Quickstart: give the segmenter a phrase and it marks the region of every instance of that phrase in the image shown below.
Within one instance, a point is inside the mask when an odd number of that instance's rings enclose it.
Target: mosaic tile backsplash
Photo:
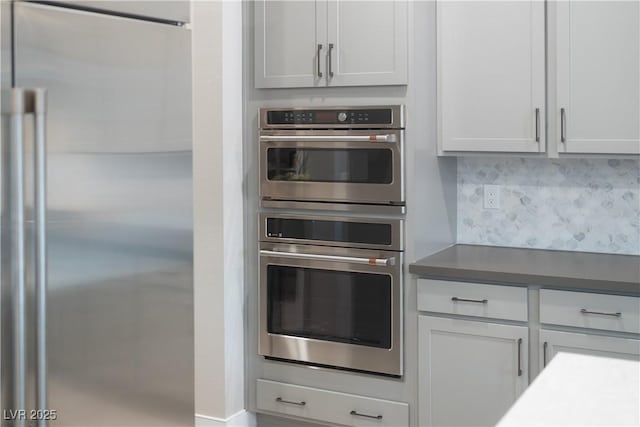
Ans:
[[[626,159],[559,159],[487,158],[458,158],[458,243],[597,252],[640,255],[640,168],[638,160]],[[484,209],[484,184],[500,185],[500,210]]]

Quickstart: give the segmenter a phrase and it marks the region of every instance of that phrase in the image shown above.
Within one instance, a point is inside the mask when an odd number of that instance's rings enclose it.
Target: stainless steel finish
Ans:
[[[535,112],[535,138],[536,142],[540,142],[540,109],[536,107]]]
[[[544,342],[543,345],[543,367],[546,367],[547,363],[547,354],[548,342]]]
[[[385,132],[390,135],[389,140],[395,138],[396,142],[384,144],[384,148],[391,150],[393,158],[393,181],[389,184],[373,184],[322,182],[270,181],[267,177],[267,151],[272,148],[287,148],[326,149],[329,142],[318,141],[319,137],[326,138],[331,141],[335,137],[348,139],[352,142],[339,142],[339,149],[371,149],[371,142],[366,142],[371,135],[371,131],[363,130],[296,130],[262,130],[261,137],[277,137],[276,141],[271,141],[267,144],[260,144],[260,197],[281,200],[288,200],[318,202],[396,204],[403,204],[405,199],[403,130],[398,129]],[[354,137],[365,137],[364,141],[353,141]],[[312,137],[312,141],[307,141],[308,137]]]
[[[275,256],[282,258],[296,259],[315,260],[324,261],[339,262],[377,266],[392,266],[396,264],[396,257],[382,258],[373,258],[351,257],[344,256],[324,255],[305,253],[284,252],[276,251],[260,250],[260,255]]]
[[[372,133],[368,135],[341,135],[337,134],[329,135],[275,135],[259,136],[260,142],[266,143],[280,141],[322,142],[368,142],[372,143],[383,142],[395,143],[398,139],[398,134],[376,134]]]
[[[35,283],[36,312],[36,410],[44,411],[48,410],[47,399],[47,333],[46,329],[47,323],[47,255],[46,230],[46,109],[47,102],[46,97],[46,89],[34,89],[35,101],[34,111],[35,121],[34,171],[35,191],[34,204],[35,218],[36,244]],[[45,427],[48,420],[44,416],[37,420],[37,426]]]
[[[367,249],[378,249],[396,251],[400,251],[404,250],[404,221],[400,219],[381,219],[363,218],[340,216],[301,215],[274,213],[261,213],[259,217],[259,232],[258,241],[273,242],[330,246],[339,246],[343,247],[347,245],[339,242],[331,241],[300,239],[294,239],[278,237],[272,237],[267,235],[266,223],[268,218],[294,219],[307,220],[321,220],[345,222],[354,222],[380,224],[389,224],[391,227],[391,244],[387,246],[374,244],[351,243],[347,244],[350,246]]]
[[[317,76],[318,78],[322,78],[323,76],[323,74],[321,70],[321,51],[323,47],[323,45],[322,44],[318,44],[317,47]]]
[[[260,251],[268,251],[260,256],[259,354],[265,356],[361,370],[392,375],[402,375],[403,371],[402,337],[401,330],[403,316],[402,307],[403,254],[397,252],[303,245],[260,243]],[[391,348],[387,349],[267,333],[267,265],[283,265],[296,267],[326,269],[331,270],[382,274],[389,275],[392,280],[392,307]],[[359,263],[319,259],[295,258],[282,256],[281,252],[324,255],[335,257],[344,257],[384,259],[397,257],[396,265],[367,265]]]
[[[15,77],[17,86],[48,88],[46,159],[47,163],[46,240],[39,245],[48,245],[47,342],[48,408],[57,410],[56,426],[193,425],[193,332],[191,86],[190,31],[181,27],[24,2],[15,2]],[[28,385],[27,406],[35,395],[35,357],[27,371]],[[37,215],[38,198],[28,195],[25,213]],[[28,319],[28,350],[36,342],[35,323]],[[6,381],[5,325],[3,321],[3,392]],[[38,262],[35,249],[27,251],[27,269]],[[26,286],[30,293],[36,290],[35,277],[28,273]],[[27,236],[36,238],[37,219]]]
[[[521,367],[521,360],[522,356],[521,354],[523,338],[519,338],[517,343],[518,347],[517,357],[518,359],[518,369],[517,367],[518,372],[518,376],[522,376],[523,372],[522,368]]]
[[[561,137],[561,141],[562,143],[566,143],[566,112],[565,108],[561,108],[560,110],[561,126],[560,124]]]
[[[312,109],[320,111],[330,111],[354,109],[391,109],[392,121],[390,124],[375,124],[376,129],[403,129],[405,126],[405,108],[401,105],[380,105],[372,106],[368,105],[366,106],[344,106],[322,107],[312,107]],[[297,124],[293,125],[287,124],[269,124],[267,120],[267,111],[290,111],[307,110],[310,108],[300,107],[289,108],[285,107],[268,107],[259,109],[259,125],[262,130],[271,129],[290,129],[294,127],[297,129],[311,129],[319,127],[313,124]],[[368,124],[362,124],[339,123],[329,126],[334,129],[353,129],[362,128],[367,129],[372,126]]]
[[[328,56],[328,63],[329,73],[329,77],[333,79],[334,75],[332,64],[332,53],[334,48],[334,44],[333,43],[329,43]]]
[[[583,308],[579,311],[583,314],[599,315],[604,316],[621,317],[623,313],[619,312],[605,312],[591,311]]]
[[[469,299],[454,297],[453,297],[450,299],[454,302],[465,302],[476,303],[487,304],[489,300],[485,299],[479,300],[473,299]]]
[[[6,219],[3,235],[9,238],[8,246],[3,240],[2,256],[8,258],[8,266],[3,264],[3,270],[8,269],[9,283],[3,286],[3,293],[6,293],[4,287],[8,285],[11,305],[3,307],[3,318],[10,314],[9,330],[5,329],[2,334],[9,333],[10,340],[3,339],[3,363],[9,363],[12,388],[11,396],[4,396],[2,407],[16,411],[27,410],[27,320],[26,275],[25,209],[24,146],[25,113],[34,111],[29,99],[31,94],[22,89],[14,89],[2,95],[10,104],[3,109],[10,114],[9,137],[9,146],[3,146],[3,154],[9,153],[9,162],[4,164],[3,169],[8,166],[8,179],[3,190],[7,195],[3,208],[3,215]],[[26,419],[16,419],[15,424],[20,427],[25,425]],[[8,379],[3,365],[3,389]],[[5,399],[10,397],[11,400],[7,406]],[[12,357],[5,361],[9,351]]]
[[[372,214],[395,215],[402,215],[406,213],[406,206],[402,205],[378,205],[366,204],[344,203],[308,202],[281,200],[273,200],[264,198],[260,200],[260,208],[285,209],[294,210],[298,209],[307,211],[312,210],[316,210],[320,211],[325,210],[333,212],[363,213]]]
[[[280,397],[278,397],[274,400],[279,403],[288,404],[299,406],[305,406],[307,402],[303,401],[297,402],[293,401],[285,400]]]
[[[374,415],[376,416],[359,413],[357,411],[353,410],[349,412],[352,416],[356,416],[361,417],[375,419],[379,420],[383,419],[383,416],[381,415]]]

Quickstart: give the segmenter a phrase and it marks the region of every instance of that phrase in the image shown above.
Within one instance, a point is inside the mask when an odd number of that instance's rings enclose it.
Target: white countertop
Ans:
[[[570,353],[558,353],[548,365],[499,422],[497,426],[576,426],[597,425],[601,426],[626,425],[640,426],[640,361],[626,360]]]

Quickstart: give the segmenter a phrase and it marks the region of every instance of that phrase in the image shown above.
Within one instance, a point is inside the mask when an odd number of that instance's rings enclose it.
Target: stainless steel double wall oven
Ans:
[[[403,217],[399,214],[404,205],[403,110],[401,106],[305,109],[260,109],[260,191],[262,207],[276,209],[260,212],[259,219],[260,262],[259,300],[259,353],[268,358],[396,376],[403,375],[402,326]],[[386,211],[396,213],[388,216],[370,215]],[[326,214],[326,210],[357,213]]]

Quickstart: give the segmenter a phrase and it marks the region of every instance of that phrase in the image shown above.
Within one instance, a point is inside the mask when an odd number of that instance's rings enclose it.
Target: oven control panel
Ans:
[[[390,107],[377,107],[347,108],[341,107],[317,109],[306,109],[302,108],[288,109],[263,109],[261,113],[261,127],[316,127],[320,128],[343,127],[386,127],[401,128],[401,106],[392,106]]]

